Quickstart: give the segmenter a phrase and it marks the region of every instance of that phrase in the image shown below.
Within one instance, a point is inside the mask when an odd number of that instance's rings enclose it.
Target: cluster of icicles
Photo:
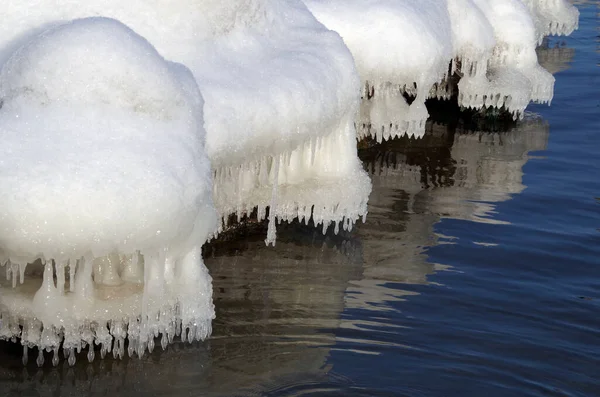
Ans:
[[[220,167],[213,171],[214,185],[213,194],[218,213],[223,214],[221,231],[228,226],[229,214],[234,214],[239,222],[244,216],[251,215],[256,208],[256,218],[260,221],[267,219],[267,207],[269,223],[266,243],[275,245],[276,235],[276,222],[291,222],[295,220],[308,224],[311,219],[315,226],[321,226],[323,235],[332,224],[335,235],[341,229],[351,231],[356,220],[360,218],[364,221],[366,216],[368,194],[365,194],[365,186],[371,186],[367,175],[363,172],[353,172],[360,166],[357,161],[345,164],[330,154],[351,156],[353,152],[344,153],[344,146],[348,146],[342,129],[323,137],[312,138],[297,148],[274,156],[266,155],[252,161],[238,165]],[[331,170],[336,167],[350,167],[347,171]],[[349,176],[341,179],[337,173],[345,174]],[[307,179],[309,183],[297,183]]]
[[[137,253],[127,256],[113,254],[98,258],[83,258],[61,262],[38,260],[29,265],[17,264],[8,261],[3,264],[6,270],[6,279],[15,289],[19,284],[27,291],[26,271],[28,267],[43,272],[41,287],[29,289],[34,294],[31,300],[24,300],[22,295],[11,296],[10,292],[5,292],[3,304],[12,310],[0,312],[0,338],[14,342],[19,338],[23,347],[23,363],[27,365],[29,349],[37,347],[38,351],[36,362],[39,367],[45,363],[44,351],[52,354],[52,364],[56,366],[59,362],[59,351],[62,346],[64,357],[71,366],[75,364],[77,355],[87,348],[87,358],[90,363],[95,359],[95,346],[99,346],[101,358],[112,352],[114,358],[123,358],[126,350],[130,358],[135,353],[141,358],[147,352],[152,353],[155,347],[155,339],[160,337],[160,344],[163,350],[177,337],[190,343],[203,340],[211,334],[211,323],[213,315],[210,281],[203,292],[180,290],[182,283],[171,284],[168,280],[157,278],[156,266],[145,266],[144,261],[150,260]],[[167,258],[149,258],[165,261],[166,273],[177,272]],[[68,310],[56,310],[62,300],[71,302]],[[93,299],[104,293],[106,298],[117,292],[118,299]],[[189,300],[200,302],[192,310],[191,316]],[[105,286],[120,286],[118,292],[111,289]],[[154,289],[144,288],[144,284],[153,284]],[[141,315],[128,316],[133,312]]]
[[[424,123],[429,115],[423,109],[426,100],[432,98],[447,100],[454,97],[461,107],[474,110],[501,109],[519,120],[529,103],[550,103],[553,96],[554,77],[537,63],[535,48],[547,35],[569,35],[578,25],[578,10],[566,1],[522,0],[452,0],[412,2],[408,1],[380,0],[372,1],[365,7],[362,1],[325,0],[305,0],[310,9],[327,27],[340,33],[356,58],[364,89],[361,94],[365,100],[357,124],[359,136],[370,136],[379,141],[403,135],[421,137],[424,132]],[[405,59],[414,60],[407,70],[398,71],[393,65]],[[371,18],[378,18],[378,24],[364,24]]]

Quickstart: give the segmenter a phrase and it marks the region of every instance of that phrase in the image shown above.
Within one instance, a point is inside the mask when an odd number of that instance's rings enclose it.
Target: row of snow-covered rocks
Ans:
[[[206,240],[218,226],[218,220],[236,212],[240,216],[258,207],[262,218],[268,205],[279,219],[309,218],[314,210],[325,227],[332,221],[350,227],[356,218],[365,214],[370,185],[356,158],[354,121],[368,119],[371,133],[384,138],[408,132],[419,135],[428,116],[423,102],[432,94],[443,96],[449,72],[460,73],[458,99],[463,106],[502,106],[518,115],[531,100],[550,101],[554,78],[538,65],[534,47],[545,34],[569,34],[577,25],[577,9],[561,0],[429,0],[417,2],[405,0],[306,0],[307,8],[301,1],[170,1],[162,6],[139,0],[125,3],[115,0],[81,2],[65,0],[30,7],[28,2],[12,1],[0,10],[1,124],[3,139],[1,175],[3,193],[1,247],[4,257],[68,256],[92,249],[103,253],[181,241],[193,233]],[[315,198],[303,186],[316,179],[332,189]],[[343,188],[347,177],[355,182],[352,198]],[[359,109],[361,87],[371,103]],[[417,96],[410,106],[404,101],[403,92]],[[217,215],[202,215],[215,204]],[[198,228],[198,216],[207,226]]]

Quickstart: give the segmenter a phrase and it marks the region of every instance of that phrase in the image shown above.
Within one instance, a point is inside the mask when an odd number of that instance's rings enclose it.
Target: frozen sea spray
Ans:
[[[165,61],[149,43],[117,20],[90,17],[54,27],[22,46],[4,65],[0,74],[0,135],[4,144],[0,147],[0,261],[6,268],[8,281],[0,286],[0,339],[20,338],[24,347],[39,347],[38,365],[43,362],[42,349],[55,351],[55,361],[61,344],[71,364],[75,358],[74,353],[88,346],[88,359],[94,359],[93,344],[101,344],[101,355],[111,351],[117,356],[123,356],[127,338],[129,353],[152,350],[155,336],[162,335],[163,348],[178,332],[191,340],[208,336],[213,313],[211,280],[201,258],[200,247],[215,230],[217,217],[212,198],[212,181],[208,159],[205,153],[201,95],[186,67]]]

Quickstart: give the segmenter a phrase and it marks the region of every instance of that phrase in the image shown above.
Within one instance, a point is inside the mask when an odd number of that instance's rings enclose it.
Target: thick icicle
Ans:
[[[275,247],[276,235],[276,222],[277,200],[277,191],[279,180],[280,156],[277,156],[274,161],[273,166],[273,174],[272,189],[270,206],[269,215],[269,219],[267,235],[265,242],[267,246],[271,244]]]

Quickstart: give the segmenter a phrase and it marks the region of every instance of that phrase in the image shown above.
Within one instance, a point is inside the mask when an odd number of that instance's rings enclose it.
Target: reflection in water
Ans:
[[[79,360],[73,369],[61,362],[57,368],[36,369],[34,361],[23,369],[19,345],[0,343],[0,396],[156,395],[176,396],[187,395],[287,395],[347,388],[350,381],[332,376],[331,352],[337,349],[372,354],[390,347],[411,348],[403,346],[395,335],[401,325],[389,313],[396,310],[390,303],[415,292],[402,291],[399,284],[426,284],[428,275],[448,267],[428,262],[427,247],[453,242],[451,237],[436,235],[434,225],[445,217],[492,223],[502,223],[501,215],[496,214],[495,205],[523,191],[523,168],[531,151],[545,150],[548,138],[548,124],[533,116],[529,116],[506,132],[475,132],[467,130],[458,120],[442,123],[429,122],[423,139],[397,139],[360,152],[360,156],[373,181],[367,222],[356,226],[354,232],[323,236],[311,226],[280,225],[276,247],[264,247],[264,225],[248,225],[228,241],[216,241],[205,248],[205,262],[212,275],[217,318],[213,324],[213,336],[205,343],[190,345],[177,343],[142,359],[98,360],[91,364]],[[554,72],[568,67],[573,52],[565,47],[547,47],[537,52],[543,65]]]
[[[508,200],[525,189],[522,169],[528,158],[528,152],[546,149],[549,125],[539,118],[528,116],[508,132],[472,132],[460,128],[452,129],[445,125],[429,123],[425,137],[421,140],[401,139],[387,142],[360,154],[373,182],[373,190],[369,203],[369,213],[366,224],[359,224],[356,232],[362,244],[364,264],[361,280],[351,280],[346,297],[346,308],[367,308],[371,310],[389,310],[389,302],[401,299],[409,292],[399,290],[395,283],[410,284],[427,283],[427,276],[438,270],[448,269],[444,265],[429,263],[427,257],[427,248],[439,243],[441,237],[444,243],[451,242],[451,236],[436,236],[434,225],[443,217],[495,224],[504,222],[496,218],[495,203]]]
[[[558,41],[553,43],[550,39],[545,38],[541,46],[536,49],[539,63],[547,70],[551,73],[554,74],[561,72],[569,68],[575,54],[575,49],[566,46],[564,41]]]
[[[215,373],[220,380],[236,375],[228,381],[231,390],[266,388],[282,388],[299,380],[323,376],[329,348],[335,341],[328,329],[336,329],[344,306],[343,295],[349,279],[358,277],[361,264],[360,244],[355,240],[337,236],[323,236],[318,230],[289,224],[279,231],[276,249],[266,248],[260,233],[233,242],[212,245],[207,251],[207,264],[215,281],[215,302],[217,309],[217,319],[214,324],[215,333],[210,343]]]

